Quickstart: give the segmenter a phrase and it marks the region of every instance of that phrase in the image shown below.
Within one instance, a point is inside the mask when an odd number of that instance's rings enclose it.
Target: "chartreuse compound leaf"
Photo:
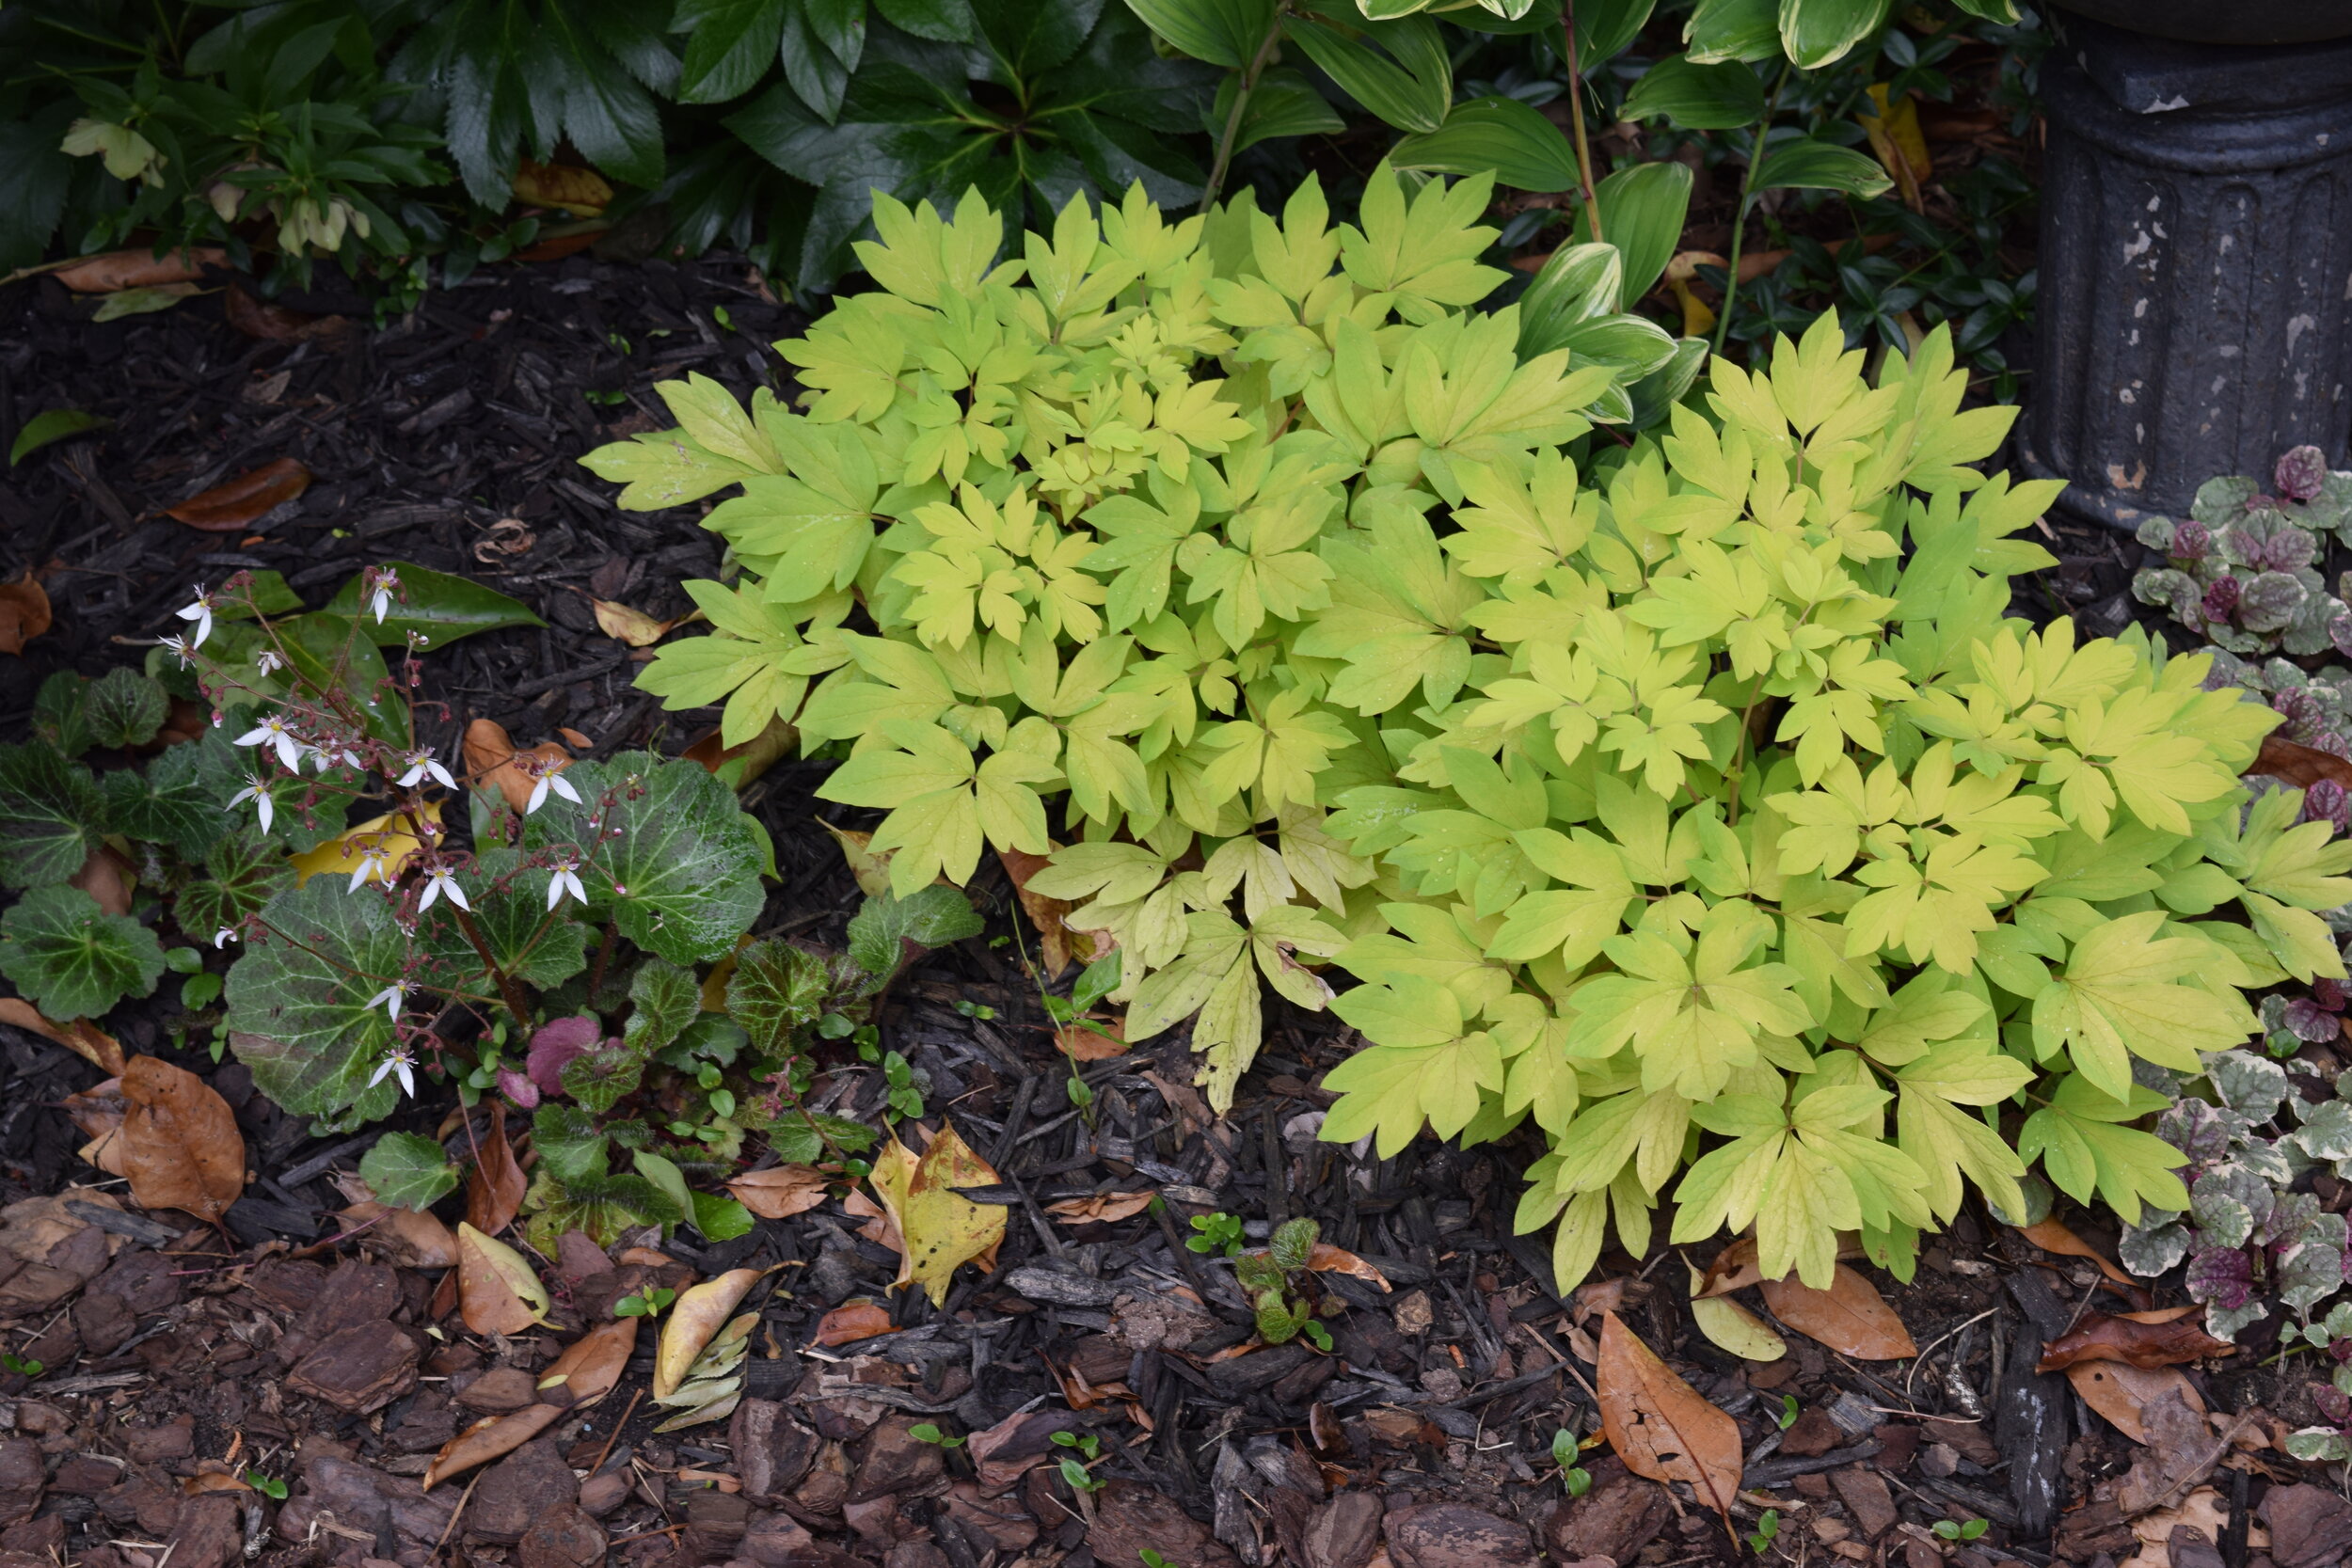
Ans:
[[[1039,234],[1014,237],[977,191],[951,208],[878,201],[870,293],[843,298],[782,351],[808,396],[739,404],[707,379],[664,386],[677,426],[589,455],[631,507],[724,494],[707,518],[742,569],[730,585],[691,585],[713,629],[663,646],[642,680],[675,709],[724,705],[730,737],[781,722],[841,758],[818,793],[873,820],[890,887],[850,922],[850,956],[880,989],[912,954],[977,928],[962,893],[991,857],[1043,856],[1023,886],[1114,947],[1129,1041],[1185,1030],[1209,1102],[1227,1108],[1265,1029],[1265,989],[1356,1031],[1322,1134],[1393,1155],[1422,1132],[1477,1144],[1532,1121],[1546,1135],[1517,1223],[1549,1229],[1564,1289],[1616,1245],[1753,1231],[1764,1269],[1827,1286],[1845,1230],[1898,1275],[1971,1193],[2022,1214],[2041,1180],[2133,1217],[2184,1207],[2183,1153],[2144,1131],[2151,1073],[2201,1074],[2257,1029],[2244,993],[2281,979],[2343,976],[2327,913],[2352,903],[2352,851],[2287,788],[2256,795],[2239,781],[2278,716],[2140,633],[2097,641],[2009,618],[2010,578],[2051,564],[2032,529],[2058,487],[1982,471],[2014,415],[1974,407],[1944,330],[1870,373],[1832,316],[1737,367],[1621,315],[1674,245],[1680,171],[1611,191],[1632,242],[1565,249],[1518,304],[1489,312],[1486,180],[1404,182],[1378,168],[1347,224],[1311,178],[1270,213],[1249,197],[1172,222],[1137,189],[1114,205],[1073,200]],[[808,964],[762,946],[738,961],[745,1026],[763,1041],[804,1026]],[[1644,100],[1645,112],[1729,124],[1753,111],[1755,86],[1708,75],[1729,53]],[[1414,45],[1412,66],[1368,48],[1323,60],[1386,80],[1402,124],[1444,62]],[[553,805],[532,819],[532,845],[581,842],[623,813]],[[1818,148],[1790,149],[1791,182],[1859,189],[1871,180]],[[785,1115],[769,1132],[812,1162],[836,1148]],[[612,800],[631,762],[572,770]],[[1340,37],[1315,23],[1294,36],[1313,53]]]
[[[106,913],[89,895],[71,886],[44,886],[30,891],[0,918],[0,973],[43,1015],[60,1022],[102,1015],[124,997],[151,995],[166,968],[163,951],[154,934],[133,918]]]

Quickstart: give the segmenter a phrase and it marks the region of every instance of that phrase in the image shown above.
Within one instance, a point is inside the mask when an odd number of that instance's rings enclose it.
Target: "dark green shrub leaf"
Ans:
[[[368,714],[368,733],[389,745],[401,745],[406,741],[405,704],[395,689],[381,648],[372,639],[375,627],[372,617],[363,617],[357,626],[348,614],[315,612],[288,619],[278,626],[279,641],[295,673],[317,687],[339,690]]]
[[[341,879],[321,875],[272,900],[265,911],[268,922],[293,941],[256,937],[230,973],[227,987],[230,1042],[262,1090],[293,1114],[333,1117],[349,1110],[365,1121],[388,1116],[397,1101],[399,1086],[389,1075],[371,1086],[370,1080],[385,1060],[393,1037],[387,1007],[373,1000],[402,971],[407,946],[384,900],[372,893],[349,894]]]
[[[660,959],[650,959],[641,966],[630,983],[629,997],[634,1009],[622,1034],[628,1048],[645,1056],[669,1045],[698,1015],[700,1008],[700,987],[691,973]]]
[[[172,745],[144,768],[123,768],[105,774],[100,781],[108,829],[144,842],[169,845],[188,861],[199,860],[236,825],[221,800],[213,795],[202,775],[199,743]]]
[[[295,884],[295,875],[277,847],[253,832],[238,832],[215,843],[204,858],[209,877],[183,887],[174,904],[174,915],[182,930],[194,939],[209,942],[219,930],[235,927]]]
[[[105,416],[81,410],[60,408],[46,410],[34,416],[21,427],[10,448],[8,461],[11,467],[35,451],[55,442],[110,426],[114,422]]]
[[[640,1086],[646,1058],[629,1046],[620,1045],[591,1050],[564,1063],[559,1073],[565,1093],[588,1113],[601,1115]]]
[[[753,1227],[754,1217],[742,1203],[729,1196],[696,1192],[690,1194],[693,1211],[692,1225],[707,1240],[714,1243],[728,1241],[748,1233]]]
[[[723,1014],[701,1013],[692,1019],[659,1055],[666,1064],[690,1071],[702,1063],[723,1067],[732,1066],[748,1041],[746,1031],[737,1022]]]
[[[1499,184],[1534,192],[1561,192],[1576,187],[1580,179],[1573,150],[1560,129],[1529,105],[1509,97],[1487,97],[1455,105],[1438,129],[1404,137],[1391,151],[1392,162],[1399,168],[1427,169],[1466,176],[1490,171]]]
[[[47,676],[37,694],[32,719],[34,736],[48,742],[66,757],[79,757],[94,743],[87,715],[85,695],[89,683],[85,677],[66,670]]]
[[[391,1132],[384,1133],[360,1160],[359,1174],[381,1203],[420,1212],[457,1187],[461,1175],[438,1141],[413,1133]]]
[[[1699,64],[1678,55],[1658,61],[1640,77],[1625,103],[1624,115],[1629,120],[1663,117],[1684,130],[1724,130],[1744,128],[1762,118],[1765,106],[1765,88],[1754,71],[1741,63]]]
[[[78,872],[100,839],[103,822],[102,795],[88,769],[70,760],[44,742],[0,747],[0,884],[20,888],[64,881]]]
[[[578,804],[553,796],[525,823],[527,847],[570,847],[582,853],[581,879],[588,888],[592,912],[610,913],[632,942],[678,965],[714,959],[729,950],[756,916],[764,902],[756,841],[732,792],[700,766],[633,752],[605,764],[579,763],[564,774],[582,799]]]
[[[1811,138],[1803,138],[1771,147],[1756,172],[1756,189],[1800,188],[1822,189],[1861,197],[1877,196],[1891,188],[1892,181],[1876,160],[1852,149]]]
[[[540,1157],[542,1169],[561,1182],[605,1176],[609,1169],[606,1139],[591,1116],[573,1106],[551,1103],[542,1105],[532,1117],[532,1146]]]
[[[793,1036],[814,1024],[823,1007],[829,978],[822,959],[782,941],[763,941],[740,949],[726,990],[728,1014],[746,1030],[755,1053],[770,1057],[783,1057],[793,1049]]]
[[[426,650],[436,650],[474,633],[514,627],[540,627],[546,624],[521,602],[466,578],[434,571],[405,562],[389,562],[382,566],[397,574],[398,585],[386,616],[380,623],[363,600],[359,577],[349,579],[327,605],[323,614],[346,621],[356,616],[365,636],[382,648],[405,647],[411,630],[424,636]]]
[[[459,879],[472,902],[472,921],[500,968],[537,990],[550,990],[587,968],[587,931],[565,905],[554,921],[548,920],[543,876],[516,874],[522,853],[511,848],[493,848],[479,855],[475,868]],[[420,935],[437,960],[453,973],[480,973],[480,957],[458,922],[455,907],[444,899],[426,911],[420,924]]]
[[[126,667],[118,667],[88,686],[84,694],[84,710],[94,745],[123,750],[151,741],[167,712],[167,698],[162,687],[143,673]]]
[[[166,967],[161,947],[153,933],[129,917],[105,913],[90,895],[72,887],[46,886],[34,889],[0,918],[0,971],[44,1016],[60,1021],[100,1016],[125,996],[151,994]]]
[[[564,1182],[543,1170],[526,1196],[526,1208],[532,1211],[525,1227],[525,1238],[535,1249],[551,1256],[563,1232],[579,1228],[601,1246],[610,1246],[624,1231],[649,1224],[674,1224],[683,1219],[683,1212],[670,1197],[643,1177],[631,1175],[583,1176]]]
[[[809,1164],[833,1159],[835,1150],[855,1155],[873,1146],[879,1136],[875,1130],[861,1123],[824,1114],[789,1110],[768,1130],[769,1143],[782,1160],[791,1164]]]
[[[918,950],[938,947],[979,933],[985,925],[963,894],[954,888],[935,884],[919,889],[902,900],[887,894],[868,897],[847,929],[850,958],[877,980],[887,981],[909,958],[905,944],[912,942]]]

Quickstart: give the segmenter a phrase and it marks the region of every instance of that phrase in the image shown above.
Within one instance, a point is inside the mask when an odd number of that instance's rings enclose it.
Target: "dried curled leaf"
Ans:
[[[2134,1442],[2146,1445],[2150,1440],[2145,1422],[2145,1411],[2154,1401],[2171,1394],[2195,1413],[2203,1414],[2206,1406],[2192,1382],[2175,1367],[2143,1368],[2114,1360],[2090,1360],[2074,1363],[2064,1370],[2069,1382],[2088,1404]]]
[[[815,1336],[816,1343],[829,1347],[850,1343],[893,1332],[897,1327],[885,1307],[860,1297],[829,1310],[820,1320]]]
[[[2231,1354],[2237,1347],[2208,1335],[2194,1316],[2150,1323],[2134,1317],[2086,1313],[2067,1334],[2046,1343],[2036,1371],[2056,1371],[2084,1361],[2112,1360],[2141,1368],[2153,1368]]]
[[[85,1057],[113,1077],[119,1077],[127,1063],[119,1042],[89,1020],[77,1020],[70,1024],[60,1024],[47,1018],[22,998],[0,998],[0,1022],[39,1035]]]
[[[47,632],[54,622],[50,601],[41,584],[28,574],[13,582],[0,583],[0,654],[21,655],[26,642]]]
[[[1385,1275],[1376,1267],[1356,1254],[1329,1243],[1317,1241],[1312,1244],[1305,1266],[1309,1271],[1343,1273],[1376,1285],[1385,1292],[1392,1289]]]
[[[167,510],[167,515],[203,531],[232,531],[245,528],[278,506],[302,495],[311,483],[312,473],[295,458],[281,458],[226,481]]]
[[[814,1167],[803,1164],[786,1164],[739,1175],[727,1183],[727,1192],[755,1215],[768,1219],[784,1219],[821,1205],[827,1195],[828,1179]]]
[[[566,1350],[538,1376],[537,1386],[545,1402],[565,1403],[576,1409],[596,1402],[616,1386],[634,1349],[642,1318],[630,1317],[609,1320],[596,1325]]]
[[[682,1411],[656,1427],[656,1432],[668,1432],[720,1419],[731,1414],[740,1400],[744,1384],[741,1367],[748,1354],[751,1332],[759,1321],[756,1312],[741,1314],[726,1323],[687,1370],[682,1383],[669,1395],[657,1395],[655,1402]]]
[[[2019,1233],[2046,1252],[2087,1259],[2098,1267],[2110,1282],[2137,1291],[2141,1283],[2053,1216],[2018,1228]]]
[[[1732,1418],[1705,1400],[1609,1311],[1603,1313],[1595,1383],[1611,1448],[1632,1472],[1656,1481],[1690,1483],[1698,1498],[1726,1519],[1741,1481],[1742,1452],[1738,1426]]]
[[[652,1387],[653,1398],[665,1403],[686,1380],[690,1370],[725,1325],[729,1317],[760,1276],[762,1271],[737,1268],[682,1292],[671,1307],[660,1334]]]
[[[543,764],[555,764],[558,772],[572,760],[562,745],[551,741],[519,752],[502,725],[486,719],[475,719],[469,724],[461,743],[469,781],[476,786],[496,788],[509,808],[519,815],[525,812],[537,783],[517,763],[518,757]]]
[[[535,1403],[517,1411],[479,1420],[444,1445],[438,1451],[420,1482],[426,1492],[448,1477],[504,1456],[547,1428],[564,1413],[552,1404]]]
[[[1130,1217],[1148,1209],[1154,1196],[1152,1191],[1097,1194],[1084,1197],[1060,1200],[1044,1206],[1045,1212],[1053,1215],[1061,1223],[1071,1225],[1115,1221]]]

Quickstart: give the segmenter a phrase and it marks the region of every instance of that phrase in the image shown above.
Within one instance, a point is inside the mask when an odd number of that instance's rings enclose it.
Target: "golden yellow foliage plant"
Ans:
[[[761,393],[748,412],[707,380],[664,387],[680,426],[587,457],[638,508],[741,489],[708,514],[739,570],[732,584],[689,583],[716,630],[665,646],[642,681],[677,708],[723,702],[730,742],[787,719],[809,746],[851,742],[823,797],[888,812],[873,839],[899,893],[973,874],[984,846],[1053,854],[1028,889],[1079,904],[1070,924],[1116,935],[1130,1040],[1190,1020],[1204,1085],[1221,1109],[1259,1044],[1262,979],[1303,1007],[1330,1006],[1368,1042],[1331,1074],[1327,1139],[1495,1138],[1532,1117],[1553,1146],[1531,1170],[1520,1228],[1553,1226],[1563,1289],[1592,1267],[1610,1224],[1637,1256],[1671,1183],[1673,1241],[1756,1227],[1764,1272],[1827,1284],[1842,1229],[1907,1275],[1917,1233],[1953,1215],[1968,1183],[2014,1214],[2027,1164],[2127,1218],[2187,1203],[2171,1147],[2128,1125],[2164,1102],[2153,1089],[2254,1031],[2245,990],[2343,971],[2318,911],[2352,900],[2352,853],[2282,791],[2251,804],[2237,778],[2275,718],[2141,637],[2086,642],[2006,617],[2011,575],[2051,563],[2022,531],[2056,493],[1969,467],[1998,449],[2014,410],[1961,408],[1964,380],[1941,328],[1870,382],[1829,317],[1751,372],[1719,359],[1694,392],[1673,368],[1581,361],[1483,301],[1502,277],[1483,264],[1485,180],[1407,186],[1382,168],[1355,225],[1333,226],[1312,181],[1273,219],[1245,200],[1170,225],[1137,193],[1098,214],[1078,200],[1006,261],[1000,221],[973,197],[949,218],[878,198],[871,293],[844,298],[783,353],[808,389],[798,412]],[[1361,982],[1334,996],[1327,961]]]

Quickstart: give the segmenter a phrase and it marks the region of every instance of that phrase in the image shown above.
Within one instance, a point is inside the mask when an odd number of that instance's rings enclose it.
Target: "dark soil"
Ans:
[[[996,947],[973,940],[931,958],[890,993],[882,1041],[915,1066],[929,1104],[999,1170],[1012,1220],[993,1273],[963,1269],[943,1308],[888,1289],[898,1260],[833,1203],[713,1247],[666,1243],[679,1277],[771,1265],[744,1402],[730,1422],[653,1433],[650,1335],[619,1388],[467,1481],[419,1489],[430,1455],[471,1419],[525,1402],[557,1337],[475,1338],[450,1313],[439,1275],[369,1260],[378,1239],[344,1236],[331,1172],[353,1169],[371,1137],[322,1142],[179,1035],[190,1022],[167,997],[114,1015],[123,1044],[199,1071],[235,1106],[256,1179],[219,1231],[121,1209],[58,1103],[100,1072],[36,1036],[0,1029],[0,1344],[42,1371],[0,1373],[0,1568],[228,1568],[229,1564],[713,1562],[906,1568],[1248,1563],[1410,1568],[1577,1561],[1588,1568],[1676,1568],[1750,1556],[1703,1503],[1595,1458],[1591,1491],[1570,1502],[1551,1458],[1555,1433],[1596,1433],[1593,1297],[1555,1293],[1545,1240],[1511,1230],[1531,1136],[1464,1153],[1423,1142],[1392,1160],[1318,1142],[1322,1075],[1344,1052],[1327,1019],[1281,1011],[1229,1118],[1208,1117],[1181,1038],[1090,1067],[1094,1117],[1075,1112],[1037,998]],[[697,510],[623,515],[575,458],[596,442],[667,423],[652,383],[696,371],[744,393],[780,372],[765,344],[797,324],[730,262],[623,267],[581,259],[491,273],[379,329],[357,319],[298,341],[240,334],[216,295],[108,325],[46,280],[0,291],[0,440],[38,410],[70,404],[110,416],[107,432],[47,450],[0,483],[0,571],[41,573],[58,621],[21,659],[0,657],[0,739],[20,738],[42,677],[137,660],[196,579],[272,567],[317,603],[363,563],[398,560],[477,576],[535,606],[548,628],[478,636],[429,658],[420,719],[445,755],[471,718],[495,718],[525,745],[577,729],[596,749],[681,748],[716,716],[664,714],[632,689],[629,651],[596,628],[591,596],[668,618],[689,608],[675,582],[719,566]],[[1873,1272],[1925,1355],[1863,1365],[1791,1331],[1787,1358],[1745,1363],[1695,1332],[1681,1255],[1603,1259],[1626,1323],[1740,1423],[1747,1465],[1735,1521],[1771,1557],[1967,1567],[2125,1557],[2138,1544],[2111,1496],[2139,1450],[2033,1361],[2083,1309],[2124,1310],[2095,1272],[1965,1212],[1905,1287]],[[1228,1265],[1178,1245],[1187,1217],[1225,1210],[1259,1235],[1298,1214],[1376,1267],[1392,1288],[1330,1273],[1332,1354],[1295,1343],[1237,1354],[1252,1325]],[[818,768],[786,762],[746,793],[774,838],[781,874],[760,928],[833,941],[859,895],[808,794]],[[2037,618],[2070,608],[2100,633],[2121,629],[2135,546],[2060,530],[2061,565],[2025,591]],[[318,475],[309,493],[237,535],[200,534],[160,513],[219,479],[290,455]],[[2268,1483],[2266,1453],[2216,1482],[2233,1512],[2212,1561],[2246,1568],[2248,1511]],[[888,1303],[894,1331],[829,1351],[813,1343],[820,1316],[856,1296]],[[1111,1223],[1058,1223],[1045,1204],[1151,1188],[1167,1207]],[[2215,1410],[2282,1405],[2274,1373],[2203,1382]],[[1064,1431],[1101,1444],[1090,1492],[1063,1480]],[[870,1112],[885,1092],[880,1073],[847,1066],[836,1109]],[[1008,931],[1011,890],[994,872],[976,890],[996,933]],[[287,1497],[213,1484],[232,1470],[285,1482]],[[451,1105],[429,1095],[398,1122],[430,1133]],[[913,1436],[921,1421],[972,1440],[946,1452]],[[1939,1519],[1990,1522],[1965,1544],[1936,1535]],[[2192,1568],[2176,1542],[2139,1568]],[[2296,1523],[2325,1548],[2324,1510]]]

